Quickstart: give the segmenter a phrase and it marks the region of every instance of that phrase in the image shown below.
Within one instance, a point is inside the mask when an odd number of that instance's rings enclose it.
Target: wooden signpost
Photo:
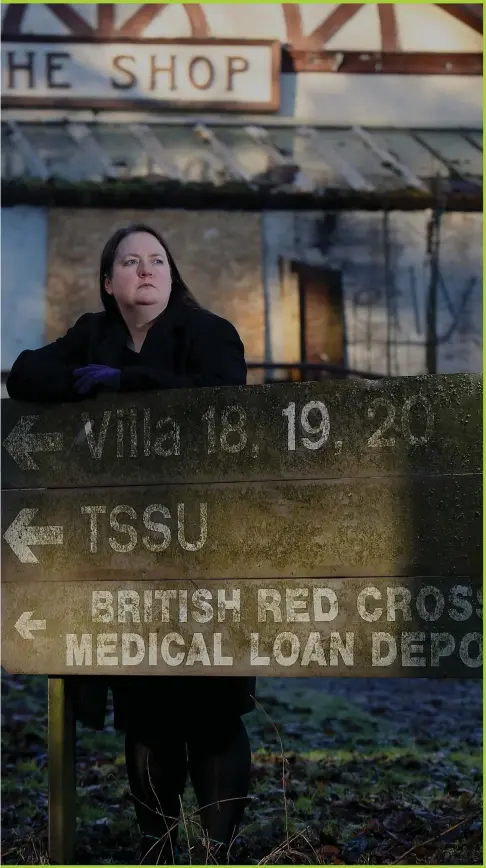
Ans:
[[[69,675],[250,675],[482,677],[481,517],[482,463],[481,423],[482,378],[478,375],[439,375],[372,381],[342,381],[114,395],[55,407],[2,400],[2,607],[3,665],[7,672],[49,674],[50,832],[51,860],[66,863],[73,857],[74,725]]]

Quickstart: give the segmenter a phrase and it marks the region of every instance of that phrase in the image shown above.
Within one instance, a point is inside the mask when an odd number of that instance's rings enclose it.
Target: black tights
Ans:
[[[239,828],[247,800],[251,762],[250,744],[244,724],[239,716],[231,719],[214,721],[209,725],[186,723],[169,730],[165,724],[157,735],[148,738],[131,731],[126,732],[126,759],[128,776],[139,826],[144,835],[154,836],[165,841],[164,851],[171,853],[177,844],[177,823],[188,770],[199,806],[200,822],[205,836],[228,847]]]

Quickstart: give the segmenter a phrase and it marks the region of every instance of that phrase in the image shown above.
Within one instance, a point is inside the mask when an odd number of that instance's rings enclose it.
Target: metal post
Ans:
[[[385,299],[387,316],[386,358],[386,371],[388,376],[392,376],[392,365],[392,341],[395,336],[394,331],[394,319],[392,311],[392,300],[391,296],[393,291],[391,276],[390,251],[389,216],[389,212],[384,210],[383,219],[383,239],[384,261],[384,277]]]
[[[76,786],[75,761],[75,735],[76,731],[73,696],[73,685],[71,679],[48,677],[48,776],[49,824],[49,854],[51,863],[62,865],[73,864],[76,844],[76,812],[75,808]]]
[[[438,218],[437,211],[435,211],[431,221],[430,231],[431,235],[430,244],[430,279],[428,293],[426,317],[426,370],[428,374],[435,374],[437,371],[437,305],[438,283]]]
[[[428,230],[428,250],[430,266],[430,276],[426,309],[426,373],[431,374],[437,374],[437,348],[438,344],[437,333],[437,319],[439,276],[440,234],[441,212],[439,198],[439,180],[436,184],[438,201],[430,220]]]

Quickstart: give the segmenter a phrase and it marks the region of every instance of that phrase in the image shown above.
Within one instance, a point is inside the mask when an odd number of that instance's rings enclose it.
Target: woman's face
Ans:
[[[167,305],[170,295],[172,285],[170,267],[165,249],[153,235],[145,232],[136,232],[124,238],[120,243],[116,252],[111,275],[105,279],[105,290],[114,297],[122,313],[141,315],[142,319],[149,320],[161,313]]]

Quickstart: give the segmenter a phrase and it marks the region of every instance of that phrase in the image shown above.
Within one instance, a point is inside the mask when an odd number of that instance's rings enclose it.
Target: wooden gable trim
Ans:
[[[394,5],[384,4],[378,4],[378,8],[381,36],[381,47],[383,52],[394,52],[400,50],[396,12]]]
[[[111,37],[115,31],[115,8],[113,4],[108,4],[102,3],[97,6],[98,32],[105,37]]]
[[[363,4],[341,4],[331,12],[311,34],[304,36],[301,11],[298,5],[292,4],[282,4],[282,8],[287,32],[287,41],[294,48],[313,50],[322,50],[327,42],[340,31],[351,18],[362,8]],[[391,4],[377,4],[380,24],[382,51],[400,51],[399,32],[395,6]],[[483,33],[482,10],[481,4],[435,4],[455,18],[478,32]]]
[[[68,4],[45,4],[54,16],[69,29],[72,34],[82,36],[91,36],[94,32],[93,28]]]
[[[341,4],[334,9],[310,35],[303,37],[300,47],[322,49],[329,40],[334,36],[363,8],[363,4]]]
[[[348,74],[431,75],[454,75],[481,76],[483,72],[483,59],[480,53],[471,53],[386,52],[340,52],[312,51],[290,47],[285,47],[282,53],[282,72],[289,73],[322,72]]]
[[[324,46],[362,8],[363,4],[341,4],[332,11],[311,34],[304,36],[301,10],[297,4],[283,3],[282,8],[287,34],[287,45],[282,48],[282,71],[299,73],[308,72],[325,72],[362,74],[467,75],[482,75],[482,57],[479,53],[429,52],[401,52],[395,7],[389,4],[377,4],[381,31],[381,52],[326,51]],[[97,28],[93,28],[67,4],[46,4],[52,13],[77,37],[89,40],[101,38],[143,40],[144,31],[168,4],[144,4],[119,28],[115,29],[115,4],[99,4]],[[8,4],[3,23],[2,37],[24,41],[29,39],[21,33],[22,21],[29,4]],[[476,4],[435,4],[482,34],[481,6]],[[210,30],[202,4],[182,4],[190,23],[192,39],[210,38]]]
[[[65,25],[73,36],[84,36],[88,38],[95,35],[99,37],[142,38],[145,30],[150,24],[169,4],[145,4],[139,9],[119,28],[115,28],[115,4],[98,4],[98,15],[97,28],[93,29],[69,4],[45,4],[55,17]],[[22,22],[29,4],[9,4],[4,17],[2,31],[2,37],[17,37],[22,36],[21,32]],[[210,34],[210,29],[203,9],[201,4],[182,4],[189,21],[193,38],[207,38]]]
[[[2,23],[2,36],[13,36],[20,33],[22,21],[28,4],[8,4]]]
[[[210,37],[210,30],[203,7],[199,4],[182,4],[188,17],[191,27],[191,34],[193,38],[206,38]]]
[[[144,31],[157,16],[160,12],[164,10],[167,4],[153,4],[150,6],[146,4],[139,9],[135,11],[133,15],[117,30],[115,35],[122,37],[130,37],[134,38],[143,36]]]
[[[282,8],[287,34],[287,43],[293,46],[299,45],[304,40],[301,13],[301,9],[295,4],[286,3],[282,4]]]
[[[287,40],[293,47],[320,49],[362,8],[363,4],[339,4],[310,35],[304,36],[301,11],[298,5],[287,3],[281,4],[287,32]],[[117,32],[114,26],[114,4],[98,4],[98,27],[99,35],[108,35],[112,32],[120,35],[141,36],[144,30],[151,22],[168,4],[145,4],[132,15]],[[377,4],[379,13],[382,38],[382,50],[398,50],[398,32],[395,7],[391,4]],[[482,4],[435,4],[452,16],[481,34],[483,31]],[[46,4],[47,8],[64,24],[68,27],[73,35],[86,35],[94,30],[69,4]],[[210,36],[210,30],[202,4],[182,4],[190,21],[192,35],[196,38]],[[2,31],[4,35],[11,36],[20,34],[22,20],[29,4],[7,4]]]
[[[458,20],[470,27],[477,32],[483,34],[482,6],[478,4],[435,4]]]

